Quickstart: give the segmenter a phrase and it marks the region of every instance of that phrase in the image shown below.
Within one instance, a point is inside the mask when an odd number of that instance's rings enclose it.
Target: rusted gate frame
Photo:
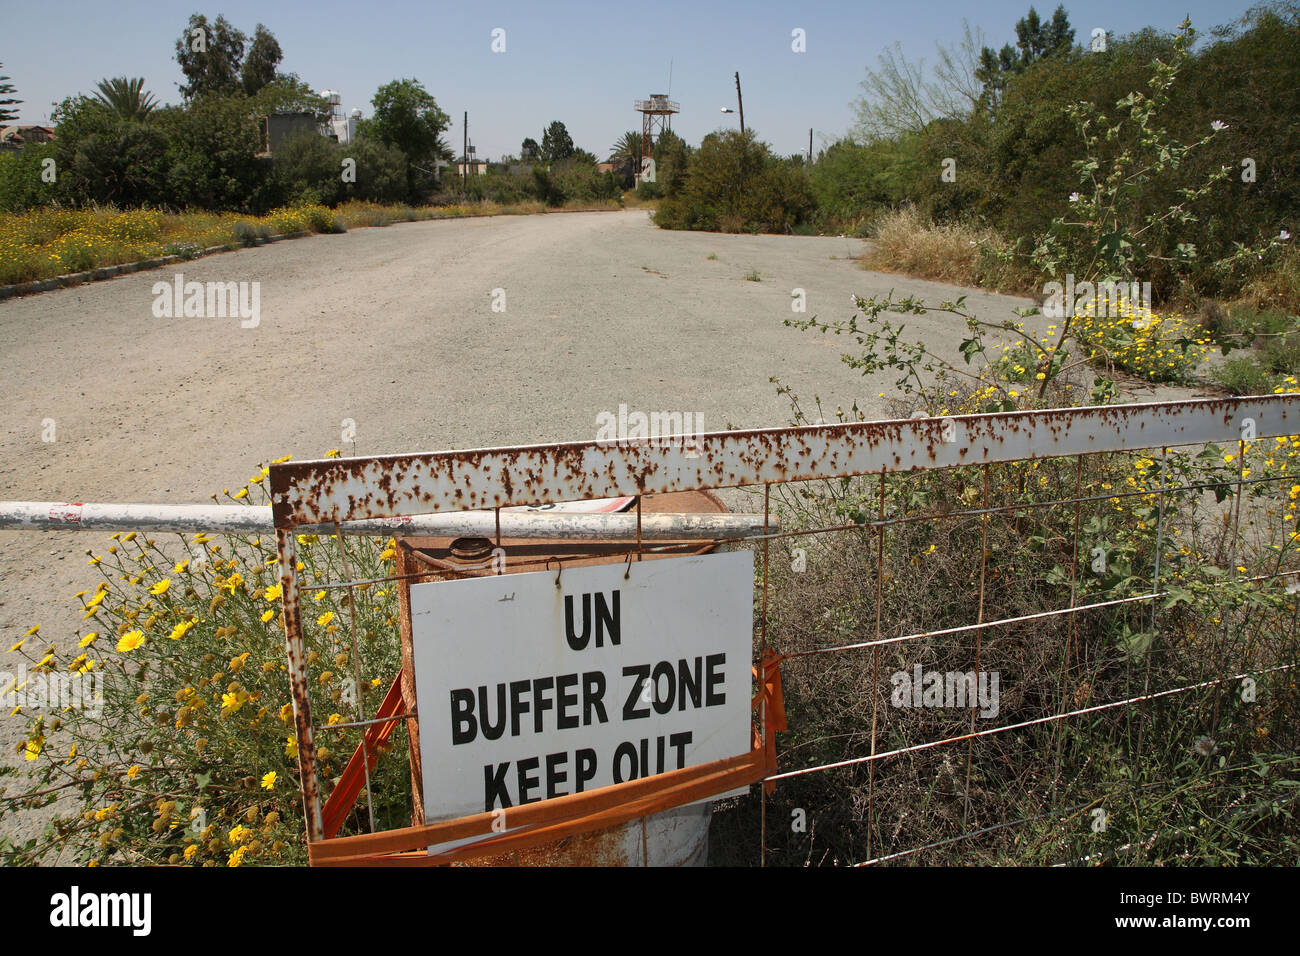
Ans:
[[[321,804],[301,620],[295,529],[304,526],[442,512],[494,509],[600,497],[749,486],[877,473],[900,472],[971,465],[1240,440],[1244,421],[1251,419],[1258,438],[1300,433],[1300,398],[1285,395],[1224,400],[1200,400],[710,433],[697,441],[583,442],[364,458],[290,462],[270,466],[271,494],[282,587],[286,641],[308,841],[316,842],[322,835]]]

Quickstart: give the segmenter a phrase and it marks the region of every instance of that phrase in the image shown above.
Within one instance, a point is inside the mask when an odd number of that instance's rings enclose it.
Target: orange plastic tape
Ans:
[[[322,809],[323,831],[326,839],[334,837],[353,808],[364,784],[366,772],[363,768],[363,748],[359,745]],[[369,758],[370,771],[378,762],[378,746],[386,742],[397,728],[401,717],[388,722],[371,724],[364,735],[365,751]],[[392,684],[375,718],[389,717],[399,713],[402,705],[400,673]]]

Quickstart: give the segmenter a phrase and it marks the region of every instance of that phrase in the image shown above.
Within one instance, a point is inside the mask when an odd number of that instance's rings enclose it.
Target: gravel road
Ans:
[[[788,424],[790,408],[768,379],[775,374],[810,404],[813,396],[883,414],[893,375],[867,381],[839,361],[850,340],[785,328],[795,288],[805,289],[809,313],[829,319],[851,315],[850,294],[918,294],[933,304],[967,290],[860,270],[861,240],[825,237],[737,236],[657,230],[643,211],[427,221],[282,242],[73,288],[0,302],[0,500],[205,503],[212,491],[243,485],[261,463],[286,454],[309,459],[340,445],[344,418],[355,421],[357,452],[371,454],[595,438],[597,415],[626,403],[632,410],[699,412],[707,429]],[[17,664],[8,647],[39,621],[41,639],[72,647],[80,617],[73,594],[98,580],[85,558],[86,547],[102,548],[105,533],[0,531],[0,672]],[[189,281],[260,282],[260,322],[245,329],[238,318],[157,318],[152,285],[179,272]],[[965,326],[948,315],[911,316],[908,330],[955,359]],[[982,317],[1004,317],[1024,301],[972,292],[968,302]],[[11,763],[23,720],[0,715],[0,746]]]

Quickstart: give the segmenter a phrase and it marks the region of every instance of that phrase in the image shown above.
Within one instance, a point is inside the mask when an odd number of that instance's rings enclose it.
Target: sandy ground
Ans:
[[[850,340],[786,328],[793,288],[806,290],[809,313],[836,320],[851,315],[850,294],[918,294],[932,305],[967,290],[860,270],[861,241],[846,238],[739,236],[658,231],[643,211],[430,221],[303,239],[208,257],[182,265],[0,303],[0,500],[207,503],[209,493],[245,483],[259,464],[286,454],[309,459],[340,445],[343,419],[353,419],[361,455],[595,438],[597,414],[619,408],[700,413],[706,429],[789,424],[790,408],[768,379],[775,375],[794,388],[806,405],[818,394],[829,407],[853,402],[882,417],[895,375],[867,381],[839,361]],[[40,638],[69,649],[81,620],[74,594],[97,581],[84,550],[105,545],[106,533],[0,531],[0,672],[19,660],[6,650],[33,624],[42,623]],[[152,287],[179,272],[195,281],[260,282],[260,324],[243,329],[238,318],[155,318]],[[908,331],[955,360],[966,327],[951,315],[909,316]],[[968,305],[984,318],[1008,317],[1026,301],[968,291]],[[13,763],[23,718],[0,715],[1,759]],[[505,312],[492,311],[495,289],[505,290]],[[56,441],[42,441],[47,418],[54,421]]]

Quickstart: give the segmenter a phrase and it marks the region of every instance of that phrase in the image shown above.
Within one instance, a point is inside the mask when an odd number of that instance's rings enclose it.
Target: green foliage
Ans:
[[[12,94],[16,92],[16,88],[9,82],[10,77],[0,74],[0,124],[10,123],[18,119],[18,111],[12,107],[20,105],[23,101],[13,98]]]
[[[241,67],[240,84],[245,94],[251,97],[276,78],[276,70],[283,57],[282,51],[274,36],[262,23],[256,25],[255,32]]]
[[[906,136],[893,140],[879,140],[863,146],[848,139],[834,143],[819,155],[810,172],[810,183],[819,218],[824,222],[853,224],[875,211],[899,204],[912,193],[921,174],[919,137]]]
[[[54,157],[53,144],[38,144],[19,151],[0,150],[0,212],[16,212],[44,204],[57,197],[58,183],[45,182],[41,175],[45,168],[42,164],[45,159]]]
[[[544,162],[553,163],[569,158],[574,154],[575,148],[572,138],[564,124],[559,121],[552,121],[544,132],[540,150],[540,157]]]
[[[1278,378],[1264,368],[1252,357],[1241,356],[1230,358],[1212,373],[1215,380],[1234,395],[1262,395],[1272,393]]]
[[[285,205],[295,203],[316,203],[334,206],[343,198],[343,185],[341,171],[342,148],[337,144],[313,132],[303,132],[282,144],[273,156],[263,201],[270,205]]]
[[[356,163],[356,183],[342,183],[342,200],[354,199],[387,204],[400,202],[406,190],[405,170],[406,159],[399,149],[369,140],[359,139],[344,146],[335,146],[334,177],[339,178],[341,158],[353,158]]]
[[[655,199],[678,194],[684,185],[692,151],[681,137],[669,130],[665,130],[654,140],[653,157],[655,164],[655,181],[640,181],[637,185],[638,196],[645,199]]]
[[[298,787],[296,729],[285,672],[282,604],[273,543],[264,537],[191,535],[148,540],[130,533],[116,535],[92,561],[104,576],[95,592],[83,591],[78,601],[87,621],[76,661],[58,661],[58,670],[99,676],[103,707],[70,708],[59,714],[27,713],[27,787],[8,787],[0,799],[0,818],[16,809],[46,806],[61,792],[72,798],[38,838],[0,844],[0,859],[9,865],[42,861],[191,865],[288,864],[304,862],[302,803]],[[342,543],[328,536],[301,535],[299,556],[304,568],[303,618],[321,774],[328,788],[360,741],[360,728],[324,729],[371,716],[401,664],[395,635],[396,591],[379,585],[316,592],[311,582],[338,578],[343,565],[375,579],[391,572],[392,550],[383,540],[351,539]],[[376,820],[385,828],[409,823],[409,772],[400,738],[371,775]],[[344,823],[344,832],[355,832],[366,814],[364,797],[358,812]],[[251,484],[257,498],[267,501],[265,470]],[[29,664],[52,671],[52,661],[29,656]],[[43,646],[29,640],[21,652],[39,654]]]
[[[437,160],[450,158],[450,152],[442,137],[450,122],[450,117],[438,107],[436,100],[416,79],[400,79],[381,86],[372,99],[374,117],[364,125],[364,134],[401,151],[407,159],[407,187],[409,200],[416,203],[425,199],[435,184],[434,164]]]
[[[1009,43],[996,53],[990,48],[984,47],[980,53],[979,65],[974,75],[984,86],[985,103],[995,102],[1006,88],[1009,75],[1021,72],[1034,63],[1067,52],[1072,48],[1075,32],[1062,5],[1058,5],[1050,21],[1043,22],[1032,5],[1025,17],[1016,23],[1017,44],[1013,48]]]
[[[304,132],[281,145],[274,155],[261,202],[263,206],[311,205],[316,204],[332,207],[349,200],[386,204],[400,202],[406,193],[406,161],[400,151],[376,141],[363,139],[344,145],[310,132]],[[344,169],[355,172],[355,182],[344,182]]]
[[[260,118],[272,113],[295,112],[309,112],[323,122],[330,117],[330,107],[327,101],[296,76],[282,74],[261,87],[247,98],[248,109]]]
[[[180,87],[181,93],[188,99],[212,93],[224,94],[233,92],[240,86],[240,71],[244,56],[245,35],[236,29],[221,15],[210,25],[205,15],[192,14],[175,47],[175,58],[187,80]]]
[[[99,100],[81,96],[66,99],[55,108],[53,116],[59,133],[51,146],[58,174],[58,194],[72,203],[109,203],[121,206],[138,206],[156,202],[167,193],[167,158],[168,138],[156,122],[146,123],[132,119],[124,119]]]
[[[655,222],[662,227],[731,232],[787,232],[808,217],[813,207],[813,197],[807,171],[803,166],[774,156],[767,144],[758,141],[752,132],[725,131],[708,134],[690,160],[684,181],[675,193],[671,189],[655,215]]]
[[[144,91],[144,78],[117,77],[103,80],[97,84],[98,91],[95,96],[97,100],[110,109],[119,117],[126,120],[146,120],[157,106],[157,102],[151,93]]]
[[[184,108],[171,107],[158,111],[153,125],[166,136],[167,194],[171,205],[181,208],[253,211],[265,173],[265,164],[255,156],[262,149],[262,133],[258,121],[249,113],[246,99],[242,95],[199,97]]]
[[[537,165],[532,170],[532,192],[535,197],[550,207],[559,207],[571,203],[581,203],[621,201],[622,185],[618,176],[612,172],[600,173],[590,161],[576,156],[553,164],[549,170]],[[508,201],[502,197],[496,201]]]
[[[940,55],[939,82],[927,81],[920,68],[884,54],[871,91],[887,101],[870,111],[872,137],[887,147],[880,156],[828,156],[813,169],[820,221],[851,221],[876,213],[875,203],[911,201],[924,215],[943,223],[981,223],[1005,235],[1025,268],[1038,237],[1051,231],[1067,246],[1053,268],[1082,275],[1089,270],[1139,269],[1159,300],[1195,301],[1198,295],[1229,297],[1243,292],[1261,302],[1300,307],[1295,261],[1287,255],[1300,198],[1300,81],[1300,4],[1282,0],[1257,6],[1194,50],[1191,27],[1171,34],[1150,27],[1125,37],[1108,36],[1104,53],[1076,46],[1062,9],[1048,22],[1032,12],[1017,24],[1018,44],[997,53],[983,47],[974,61],[979,90],[973,100],[960,70],[968,44]],[[1093,183],[1084,155],[1112,174],[1109,181]],[[1110,197],[1093,207],[1099,190]],[[1055,226],[1057,221],[1095,226]],[[948,165],[956,176],[938,175]]]
[[[609,158],[611,162],[620,163],[630,163],[638,172],[642,153],[642,135],[640,131],[632,130],[625,133],[611,147]]]

